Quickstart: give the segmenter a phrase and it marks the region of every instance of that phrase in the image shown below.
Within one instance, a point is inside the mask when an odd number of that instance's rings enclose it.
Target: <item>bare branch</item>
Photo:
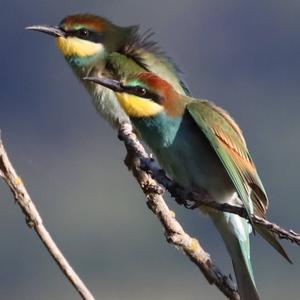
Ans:
[[[254,223],[259,224],[265,227],[270,231],[274,233],[281,239],[285,239],[300,246],[300,234],[290,229],[291,230],[287,230],[274,223],[270,222],[267,220],[259,217],[255,215],[252,215],[252,219]]]
[[[128,154],[125,160],[125,163],[132,172],[143,191],[146,196],[148,208],[157,216],[164,228],[167,241],[183,251],[190,259],[193,262],[198,266],[209,283],[217,286],[222,293],[230,299],[237,300],[240,298],[235,285],[232,281],[230,276],[224,275],[220,270],[213,262],[209,254],[205,252],[197,240],[189,236],[175,218],[174,213],[169,209],[162,196],[163,190],[152,177],[140,168],[140,159],[151,159],[132,131],[132,126],[129,124],[123,124],[119,131],[119,137],[125,144]]]
[[[221,211],[233,213],[242,217],[248,219],[246,211],[243,207],[235,206],[225,203],[216,202],[204,189],[200,189],[191,191],[185,189],[169,178],[163,170],[156,166],[154,159],[147,154],[137,139],[135,135],[131,135],[128,130],[124,131],[121,126],[122,138],[128,142],[131,148],[136,149],[140,163],[139,167],[150,175],[154,179],[168,190],[172,197],[174,197],[177,203],[182,204],[189,209],[193,209],[202,206],[206,206]],[[281,239],[286,239],[300,246],[300,234],[292,230],[287,230],[274,223],[270,222],[265,219],[252,214],[251,217],[253,223],[263,226],[277,235]],[[125,126],[127,129],[127,125],[122,125]]]
[[[62,254],[44,225],[41,217],[30,197],[21,179],[17,174],[12,165],[8,157],[1,140],[1,135],[0,137],[0,176],[9,186],[16,202],[20,207],[25,216],[27,225],[31,228],[33,228],[43,243],[62,271],[80,295],[82,299],[89,300],[96,300]]]
[[[244,218],[248,219],[247,212],[243,207],[235,206],[225,203],[220,203],[215,201],[204,189],[200,189],[191,191],[185,189],[180,186],[166,175],[164,171],[156,166],[154,161],[152,158],[142,157],[140,159],[140,168],[145,171],[153,177],[157,182],[163,186],[168,190],[172,197],[174,197],[177,203],[182,204],[187,208],[192,209],[197,208],[201,206],[206,206],[217,210],[236,214]],[[286,239],[300,246],[300,234],[292,230],[287,230],[283,228],[278,225],[256,215],[252,214],[251,216],[252,222],[260,225],[265,227],[269,230],[276,234],[280,239]]]

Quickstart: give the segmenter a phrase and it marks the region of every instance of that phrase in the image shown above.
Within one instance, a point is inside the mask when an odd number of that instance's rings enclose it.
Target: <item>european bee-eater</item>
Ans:
[[[56,40],[56,44],[75,73],[81,82],[83,77],[90,76],[103,76],[115,79],[119,79],[133,72],[143,72],[141,71],[153,72],[170,83],[177,92],[187,94],[188,90],[178,76],[179,70],[173,62],[159,50],[157,44],[150,40],[151,34],[139,34],[139,26],[120,27],[101,17],[89,14],[78,14],[65,17],[58,26],[38,25],[28,27],[25,29],[39,31],[54,36]],[[121,108],[112,91],[101,86],[88,82],[83,83],[92,97],[93,103],[100,114],[114,126],[117,126],[120,122],[129,121],[128,117]]]
[[[247,148],[245,140],[239,127],[226,111],[206,100],[196,99],[178,94],[171,85],[153,74],[144,72],[130,76],[120,81],[104,78],[87,78],[85,79],[102,85],[114,91],[120,104],[145,142],[151,148],[161,165],[174,180],[187,189],[203,188],[217,201],[234,205],[244,206],[249,212],[265,218],[268,202],[266,193]],[[252,229],[247,220],[235,214],[217,211],[209,208],[201,207],[201,211],[210,216],[222,237],[231,256],[240,294],[242,300],[255,300],[259,298],[254,279],[250,258],[250,248],[249,235]],[[288,256],[273,234],[258,226],[254,225],[256,231],[262,235],[273,247],[289,261]]]

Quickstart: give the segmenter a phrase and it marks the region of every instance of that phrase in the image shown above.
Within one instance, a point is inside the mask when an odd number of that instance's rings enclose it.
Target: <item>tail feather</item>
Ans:
[[[231,257],[241,300],[259,300],[260,298],[255,283],[250,258],[250,252],[249,233],[251,232],[251,228],[245,219],[233,214],[216,212],[218,213],[210,214],[214,222],[226,245]]]
[[[252,267],[250,261],[243,252],[243,245],[237,241],[233,247],[235,247],[235,256],[232,260],[233,265],[237,282],[239,292],[241,300],[258,300],[260,299],[255,283],[253,275]]]
[[[292,262],[284,249],[277,239],[276,235],[268,230],[267,228],[263,227],[258,224],[254,224],[254,229],[276,250],[290,263],[292,264]]]

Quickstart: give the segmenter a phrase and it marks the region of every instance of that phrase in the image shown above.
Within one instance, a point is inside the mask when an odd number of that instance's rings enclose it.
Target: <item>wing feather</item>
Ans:
[[[232,118],[224,111],[208,101],[192,101],[187,106],[188,111],[208,139],[213,148],[222,162],[230,177],[245,208],[249,215],[252,211],[257,215],[261,217],[265,217],[266,212],[268,205],[268,200],[262,183],[258,175],[254,164],[251,158],[241,131]],[[254,224],[255,229],[273,247],[285,258],[291,263],[291,261],[275,235],[267,229],[256,224]]]
[[[254,213],[264,217],[268,204],[268,200],[264,188],[258,175],[254,164],[249,153],[242,133],[235,121],[223,110],[210,102],[203,100],[201,101],[194,101],[188,104],[187,109],[195,121],[206,136],[222,162],[232,181],[243,204],[249,215],[252,213],[252,206],[254,210]]]

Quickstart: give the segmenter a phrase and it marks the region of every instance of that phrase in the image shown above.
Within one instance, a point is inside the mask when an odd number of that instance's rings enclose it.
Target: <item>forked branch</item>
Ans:
[[[152,160],[146,152],[134,133],[133,133],[131,124],[123,124],[119,131],[119,137],[125,144],[127,151],[127,156],[125,160],[125,163],[132,172],[138,183],[146,196],[148,207],[157,217],[163,226],[165,232],[165,236],[168,242],[181,250],[198,266],[205,277],[210,284],[214,284],[227,298],[235,300],[240,299],[236,286],[231,279],[231,276],[223,274],[219,268],[215,265],[210,256],[201,246],[199,242],[187,234],[176,219],[174,214],[168,207],[164,200],[162,195],[164,191],[158,183],[148,173],[141,169],[140,164],[140,159]]]
[[[233,213],[247,219],[247,215],[246,211],[243,207],[235,206],[225,203],[216,202],[204,189],[199,189],[190,191],[183,188],[167,176],[163,170],[156,166],[154,159],[147,154],[135,135],[130,131],[131,125],[127,124],[123,124],[120,129],[120,135],[125,142],[128,148],[136,153],[136,157],[139,161],[139,168],[143,170],[167,190],[176,201],[177,203],[185,205],[188,209],[193,209],[202,206],[206,206],[221,211]],[[252,222],[265,227],[277,235],[281,239],[285,239],[300,246],[300,234],[292,230],[286,230],[278,225],[253,214],[251,216]]]

